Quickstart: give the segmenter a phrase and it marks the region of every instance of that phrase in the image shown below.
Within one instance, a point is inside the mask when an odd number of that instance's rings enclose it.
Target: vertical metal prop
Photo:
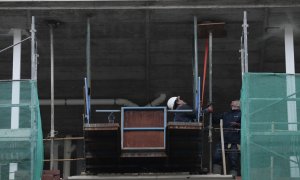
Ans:
[[[209,101],[211,104],[212,100],[212,32],[209,32]],[[212,173],[212,115],[210,112],[209,121],[209,147],[210,155],[209,153],[210,165],[210,173]]]
[[[196,103],[197,91],[198,73],[198,29],[197,18],[198,17],[194,16],[194,72],[193,76],[194,80],[193,83],[194,81],[193,91],[194,97],[193,95],[194,99],[194,109],[197,110],[198,109],[195,109],[197,107]]]
[[[35,42],[35,31],[36,33],[35,26],[35,18],[36,17],[32,16],[31,28],[30,33],[31,31],[31,81],[32,79],[31,86],[31,117],[32,127],[36,126],[34,127],[38,128],[36,124],[38,123],[34,123],[32,122],[37,122],[35,108],[36,104],[35,93],[35,84],[36,83],[32,82],[37,80],[37,60]],[[31,165],[31,171],[33,174],[34,170],[34,164],[32,160]],[[32,158],[34,158],[32,153]]]
[[[91,57],[90,42],[90,18],[87,18],[87,27],[86,42],[87,40],[86,45],[86,57],[87,72],[88,90],[90,90],[91,82]]]
[[[199,75],[198,79],[197,88],[198,88],[197,95],[197,120],[198,124],[200,122],[201,110],[201,79]]]
[[[145,52],[146,65],[145,69],[146,85],[146,93],[147,101],[151,100],[150,99],[150,66],[150,14],[149,10],[146,10],[145,28]]]
[[[244,69],[247,74],[248,71],[248,40],[247,36],[248,34],[247,30],[248,26],[247,21],[247,13],[248,12],[244,11],[243,27],[244,43],[243,45],[244,49],[244,64],[245,68],[244,66],[245,69]]]
[[[87,74],[85,80],[85,87],[86,105],[86,118],[88,125],[90,121],[90,104],[89,104],[91,96],[91,57],[90,40],[90,19],[88,16],[87,20],[86,45],[86,65],[87,67],[86,72]]]
[[[223,119],[221,119],[220,122],[220,127],[221,141],[222,157],[223,169],[224,175],[227,175],[226,166],[226,159],[225,154],[224,139],[223,124]]]
[[[50,159],[50,170],[53,170],[54,165],[53,162],[54,158],[53,154],[54,140],[54,105],[54,55],[53,38],[53,25],[49,25],[50,27],[50,48],[51,66],[51,127],[50,136],[51,140]]]
[[[242,34],[241,41],[241,47],[240,51],[241,55],[241,71],[242,79],[245,71],[244,60],[244,51],[243,40],[243,36]]]
[[[32,16],[31,32],[31,79],[33,80],[37,80],[37,60],[35,44],[35,31],[36,33],[35,24],[35,18],[36,17]]]
[[[85,114],[86,112],[85,117],[86,119],[85,124],[86,122],[89,126],[90,120],[90,96],[88,92],[89,91],[88,88],[89,84],[88,86],[87,78],[84,78],[84,82],[85,86],[84,85],[85,93],[85,102],[86,106],[85,109],[86,107],[85,112],[86,110]]]

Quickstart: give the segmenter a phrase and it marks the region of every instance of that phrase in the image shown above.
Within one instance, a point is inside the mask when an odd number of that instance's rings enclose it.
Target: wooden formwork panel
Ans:
[[[123,142],[122,148],[129,149],[165,149],[165,114],[164,109],[125,109],[123,117],[123,135],[122,144]]]
[[[125,132],[124,133],[124,139],[123,146],[126,148],[163,148],[164,146],[164,132],[162,131],[127,131]]]
[[[124,114],[124,126],[125,128],[130,127],[164,127],[164,113],[163,111],[159,111],[155,110],[157,111],[125,111]]]

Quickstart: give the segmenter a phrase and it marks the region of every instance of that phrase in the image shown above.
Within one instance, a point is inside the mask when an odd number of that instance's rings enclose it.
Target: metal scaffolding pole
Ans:
[[[220,122],[220,129],[221,141],[222,157],[222,161],[223,171],[224,175],[227,175],[226,164],[225,150],[224,143],[224,139],[223,124],[223,119],[221,119]]]
[[[241,57],[241,76],[243,80],[244,71],[245,72],[244,57],[244,51],[243,38],[243,34],[241,37],[241,47],[240,51]]]
[[[54,55],[53,38],[53,25],[51,24],[49,24],[50,30],[50,49],[51,67],[51,127],[50,136],[51,140],[50,159],[50,170],[53,170],[54,166],[54,160],[53,162],[54,156],[53,152],[55,131],[54,130]]]
[[[212,103],[212,32],[209,32],[209,102]],[[213,142],[212,133],[212,115],[210,112],[209,121],[209,157],[210,163],[209,165],[210,169],[210,173],[212,173],[212,140]]]
[[[90,18],[87,18],[87,27],[86,42],[87,40],[86,45],[86,53],[87,69],[87,76],[88,86],[88,90],[90,90],[91,82],[91,57],[90,42]]]
[[[31,79],[33,80],[37,80],[37,58],[36,54],[35,37],[36,28],[35,30],[35,18],[36,17],[32,16],[32,21],[31,28],[30,33],[31,31]]]
[[[244,57],[244,67],[245,65],[244,69],[247,74],[248,70],[248,39],[247,34],[248,36],[247,27],[248,29],[247,18],[247,13],[248,12],[244,11],[243,27],[243,32],[244,38],[243,36],[244,44],[243,43],[244,51],[243,50]]]
[[[146,95],[147,101],[150,101],[150,66],[151,62],[150,55],[150,11],[148,10],[146,11],[145,26],[145,57],[146,62],[145,65],[145,76],[146,82],[145,80],[146,86]]]
[[[36,17],[32,16],[31,28],[30,33],[31,31],[31,79],[32,81],[36,81],[37,79],[37,64],[35,42],[35,31],[36,33],[35,26],[35,18]],[[31,82],[31,108],[30,106],[31,112],[31,118],[32,122],[36,122],[35,110],[36,102],[37,102],[35,98],[35,86],[34,82]],[[31,172],[34,173],[34,163],[32,160],[31,165]],[[31,158],[34,158],[33,155],[32,153]],[[34,127],[35,125],[31,126]]]
[[[194,80],[193,79],[194,84],[193,89],[194,105],[194,109],[195,111],[197,106],[196,103],[197,91],[198,75],[198,27],[197,18],[198,17],[194,16],[194,72],[193,76]]]

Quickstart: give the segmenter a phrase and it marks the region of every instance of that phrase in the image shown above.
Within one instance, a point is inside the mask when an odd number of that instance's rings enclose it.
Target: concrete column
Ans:
[[[18,163],[10,163],[9,166],[9,180],[14,180],[15,178],[15,172],[17,171],[18,167]]]
[[[76,153],[76,157],[83,157],[85,156],[84,152],[84,148],[83,145],[84,147],[83,141],[77,141],[76,146],[77,147],[76,150],[77,148]],[[80,173],[84,172],[84,168],[85,166],[84,161],[77,161],[76,164],[76,169],[77,167],[76,174],[82,174]]]
[[[13,80],[20,80],[21,74],[21,44],[19,44],[13,47],[13,67],[12,72],[13,70],[12,79]],[[20,82],[13,82],[12,85],[12,104],[19,104],[20,102]],[[19,127],[19,107],[12,107],[11,112],[11,129],[18,129]],[[21,41],[21,29],[13,29],[13,44],[15,44]]]
[[[287,76],[286,78],[287,90],[287,96],[289,96],[289,98],[296,98],[296,91],[295,76],[293,76],[295,73],[294,51],[293,31],[293,27],[290,25],[286,25],[285,28],[285,55],[286,74],[291,74],[291,76]],[[297,124],[297,106],[296,101],[287,101],[287,108],[288,128],[289,131],[297,131],[298,129],[296,122]],[[290,173],[291,177],[295,178],[296,177],[300,177],[299,167],[298,163],[295,163],[299,157],[295,156],[290,156]]]
[[[289,74],[294,75],[295,73],[294,51],[293,31],[293,27],[290,25],[286,25],[285,30],[285,52],[286,62],[285,60],[286,66],[286,74]],[[287,128],[291,131],[297,131],[297,121],[297,115],[296,102],[294,101],[288,101],[287,105],[288,117],[288,123],[295,123],[293,124],[289,124]],[[293,76],[288,76],[287,79],[287,96],[289,96],[296,93],[295,77]],[[296,95],[294,95],[289,98],[296,98]]]
[[[58,159],[58,153],[59,145],[58,141],[54,141],[53,150],[53,157],[54,159]],[[53,164],[53,169],[56,169],[54,170],[58,169],[58,161],[54,161]]]
[[[295,74],[295,70],[294,55],[294,49],[293,32],[293,27],[290,25],[286,25],[285,28],[285,47],[286,69],[286,73],[289,74]]]
[[[13,70],[12,76],[12,80],[20,80],[21,74],[21,43],[13,47],[13,67],[12,72]],[[12,82],[12,104],[19,104],[20,102],[20,82]],[[11,110],[11,129],[18,129],[19,127],[19,107],[12,107]],[[17,171],[18,167],[18,163],[10,163],[9,166],[9,178],[10,180],[15,179],[15,172]],[[13,44],[16,44],[21,41],[22,33],[21,29],[13,29]]]
[[[72,144],[71,140],[67,139],[65,140],[64,141],[64,159],[70,159],[71,157],[72,152],[75,148],[75,146],[72,146]],[[66,179],[70,176],[71,162],[69,161],[64,161],[63,168],[63,178]],[[68,137],[72,137],[70,136],[65,136]]]

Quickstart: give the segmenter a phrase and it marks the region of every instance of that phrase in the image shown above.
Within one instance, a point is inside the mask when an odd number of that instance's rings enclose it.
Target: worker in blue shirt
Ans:
[[[230,174],[236,176],[239,168],[238,169],[239,162],[240,138],[241,116],[240,106],[240,102],[239,100],[235,100],[231,102],[231,110],[228,112],[222,113],[222,114],[218,116],[214,116],[214,122],[221,122],[218,120],[223,119],[224,137],[224,148],[228,157],[230,168]],[[217,143],[215,150],[213,162],[213,173],[217,174],[221,174],[222,164],[222,155],[221,144]]]
[[[168,100],[167,105],[171,110],[189,110],[193,109],[193,108],[189,106],[186,102],[181,99],[180,96],[176,96],[178,97],[172,97]],[[192,112],[176,112],[174,116],[174,122],[192,122],[196,121],[196,117],[197,117],[195,112],[194,111]],[[207,113],[212,112],[212,106],[209,106],[200,113]]]

